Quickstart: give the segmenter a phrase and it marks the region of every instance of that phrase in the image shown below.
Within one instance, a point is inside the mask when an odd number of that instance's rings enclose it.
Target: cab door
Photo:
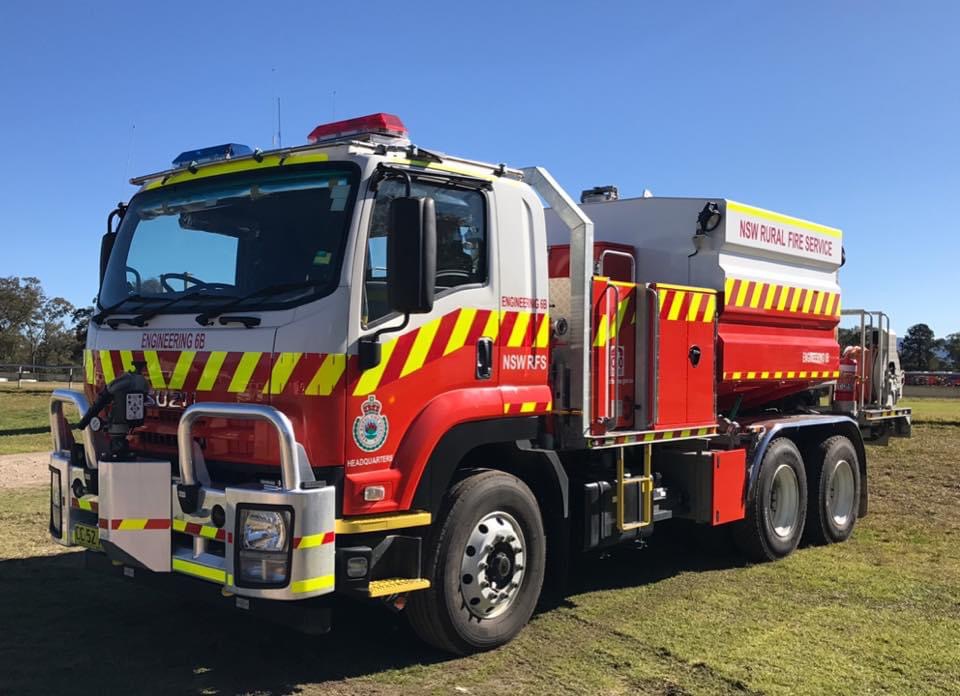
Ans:
[[[388,177],[375,181],[358,242],[359,287],[354,290],[359,297],[355,331],[358,338],[379,333],[380,363],[362,371],[355,343],[347,352],[347,483],[343,506],[366,511],[395,508],[402,484],[400,470],[405,463],[392,461],[411,424],[432,401],[453,391],[497,386],[500,372],[494,356],[496,339],[500,326],[497,257],[494,232],[493,193],[482,181],[474,185],[458,177],[455,182],[436,175],[420,178],[413,172],[411,195],[434,198],[436,214],[437,258],[434,308],[429,314],[411,315],[408,322],[388,307],[386,287],[390,272],[385,248],[391,201],[407,194],[404,179]],[[384,501],[372,506],[362,498],[361,482],[375,481],[386,488]]]

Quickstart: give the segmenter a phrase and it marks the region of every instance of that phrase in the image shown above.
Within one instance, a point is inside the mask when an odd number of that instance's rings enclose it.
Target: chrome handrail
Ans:
[[[60,420],[63,416],[63,403],[73,404],[77,409],[81,419],[89,409],[89,403],[83,393],[71,390],[57,389],[51,392],[49,415],[54,452],[63,451],[60,435]],[[97,457],[92,428],[88,425],[82,432],[82,439],[87,466],[91,468],[97,468]]]
[[[189,406],[182,415],[178,426],[177,435],[181,479],[184,484],[191,485],[196,484],[196,476],[194,468],[192,428],[195,421],[202,418],[218,417],[247,420],[263,420],[273,425],[277,432],[281,461],[282,488],[286,490],[296,490],[300,488],[301,478],[297,460],[297,446],[292,424],[287,416],[270,406],[252,404],[200,403]]]

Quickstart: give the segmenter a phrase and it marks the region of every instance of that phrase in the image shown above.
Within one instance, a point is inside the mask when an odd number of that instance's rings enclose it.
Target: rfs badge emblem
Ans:
[[[354,440],[358,447],[367,452],[377,451],[384,443],[388,435],[389,425],[387,417],[381,414],[382,406],[381,402],[376,399],[374,395],[370,395],[361,407],[362,414],[354,420],[353,433]]]

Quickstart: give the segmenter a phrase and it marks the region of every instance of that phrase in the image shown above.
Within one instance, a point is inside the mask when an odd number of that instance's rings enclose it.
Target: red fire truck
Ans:
[[[892,332],[881,313],[861,312],[861,351],[843,357],[850,370],[840,400],[831,397],[842,366],[836,333],[840,310],[841,230],[721,198],[620,198],[612,186],[585,191],[578,206],[545,170],[476,162],[418,148],[397,116],[378,114],[316,127],[306,145],[265,152],[233,143],[182,153],[168,170],[133,179],[140,191],[110,214],[102,241],[98,306],[87,337],[84,392],[56,391],[51,400],[50,533],[59,544],[86,546],[91,568],[194,593],[315,632],[328,630],[337,597],[372,599],[404,611],[422,639],[454,654],[492,648],[512,639],[530,619],[547,575],[561,573],[571,555],[643,538],[673,518],[729,528],[738,546],[754,561],[788,556],[803,538],[819,543],[843,542],[868,509],[865,441],[910,433],[910,412],[896,407],[901,379]],[[68,423],[64,403],[81,417]]]

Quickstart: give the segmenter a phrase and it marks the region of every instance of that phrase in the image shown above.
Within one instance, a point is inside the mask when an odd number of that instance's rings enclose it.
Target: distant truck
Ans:
[[[328,631],[335,597],[369,598],[406,612],[417,635],[444,650],[459,654],[492,648],[512,639],[530,619],[547,575],[561,574],[570,555],[644,538],[672,518],[730,528],[739,547],[754,561],[790,555],[803,537],[821,543],[844,541],[868,509],[865,440],[910,435],[910,411],[895,406],[901,375],[889,323],[881,313],[862,313],[859,350],[842,358],[835,334],[841,313],[841,230],[721,198],[620,198],[612,186],[585,191],[578,206],[544,169],[480,163],[415,147],[398,117],[378,114],[316,127],[304,146],[264,152],[233,144],[182,153],[171,169],[132,180],[141,190],[111,214],[102,240],[98,308],[88,333],[84,392],[56,391],[51,401],[50,531],[56,542],[87,546],[90,567],[214,599],[311,631]],[[64,403],[83,416],[73,427],[65,418]]]

